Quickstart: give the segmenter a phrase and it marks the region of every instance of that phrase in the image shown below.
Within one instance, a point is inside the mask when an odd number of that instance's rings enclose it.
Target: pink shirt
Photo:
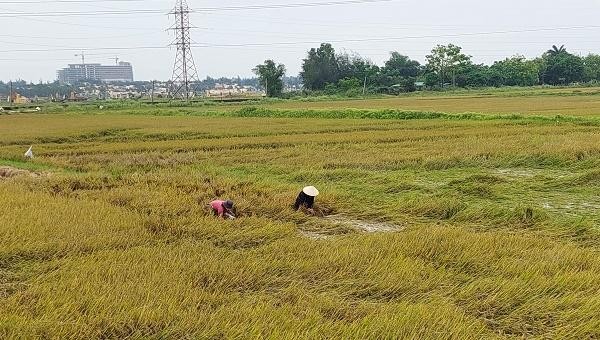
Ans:
[[[220,200],[216,200],[212,202],[211,201],[210,205],[212,209],[216,212],[218,216],[222,217],[225,212],[225,207],[224,209],[223,204],[226,202],[221,200]]]

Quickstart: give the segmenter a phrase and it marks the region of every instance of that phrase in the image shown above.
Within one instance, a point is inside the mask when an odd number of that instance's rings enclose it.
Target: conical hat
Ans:
[[[309,196],[315,197],[319,195],[319,191],[313,186],[308,186],[303,189],[303,191],[304,193]]]

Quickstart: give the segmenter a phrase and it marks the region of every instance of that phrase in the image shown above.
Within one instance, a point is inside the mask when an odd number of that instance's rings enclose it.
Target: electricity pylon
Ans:
[[[171,28],[175,33],[175,40],[172,44],[177,49],[171,82],[172,83],[171,98],[180,98],[188,100],[196,94],[196,82],[199,82],[198,76],[191,49],[191,42],[190,31],[191,27],[189,21],[189,15],[191,11],[186,0],[177,0],[175,8],[170,14],[174,15],[176,22]]]

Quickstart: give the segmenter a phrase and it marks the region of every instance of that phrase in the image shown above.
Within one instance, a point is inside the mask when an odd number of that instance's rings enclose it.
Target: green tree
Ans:
[[[439,76],[436,74],[432,72],[426,72],[424,75],[424,81],[426,86],[430,88],[432,88],[440,85]]]
[[[369,60],[362,58],[359,54],[349,55],[345,53],[342,54],[338,54],[336,58],[337,59],[339,74],[339,79],[337,85],[340,90],[346,91],[349,84],[343,81],[352,80],[352,84],[359,83],[358,88],[363,88],[365,81],[367,86],[375,84],[377,81],[377,76],[379,72],[379,67],[375,65]]]
[[[532,86],[538,84],[539,80],[539,74],[538,66],[534,61],[528,60],[523,56],[517,55],[501,61],[496,61],[490,68],[490,80],[493,86]]]
[[[282,64],[277,65],[273,60],[266,60],[263,64],[257,65],[252,71],[258,76],[261,85],[266,88],[266,92],[268,97],[278,97],[282,95],[283,89],[283,76],[285,75],[286,69],[284,65]]]
[[[335,54],[335,68],[338,72],[334,78],[336,78],[336,83],[343,79],[349,78],[353,78],[355,75],[353,61],[351,56],[346,53]]]
[[[534,64],[538,71],[538,84],[546,84],[545,79],[545,75],[547,67],[546,59],[545,54],[541,56],[536,58],[531,61]]]
[[[600,55],[594,54],[590,54],[583,59],[584,65],[584,81],[600,81]]]
[[[414,84],[417,78],[422,72],[422,67],[418,61],[412,60],[408,57],[397,52],[392,52],[389,60],[386,61],[380,72],[380,75],[378,79],[380,85],[390,89],[392,93],[396,94],[399,92],[410,92],[415,90],[415,86]]]
[[[323,43],[318,49],[312,48],[308,53],[307,57],[303,60],[302,69],[300,73],[301,78],[303,79],[304,87],[310,90],[323,90],[327,84],[335,84],[341,77],[338,62],[339,61],[331,44]]]
[[[421,72],[421,66],[419,62],[411,59],[407,56],[401,54],[397,52],[391,52],[390,59],[386,61],[384,66],[382,72],[391,77],[401,77],[405,78],[410,77],[417,77]]]
[[[427,68],[428,72],[436,74],[438,77],[440,86],[443,87],[447,81],[451,81],[453,85],[456,85],[456,77],[461,67],[463,67],[471,62],[471,57],[462,53],[462,48],[452,44],[445,45],[437,45],[431,52],[431,54],[426,56],[427,62]]]
[[[455,82],[455,86],[464,87],[484,87],[489,85],[490,81],[490,67],[486,65],[480,64],[474,64],[470,62],[459,66],[456,71]]]
[[[559,55],[563,53],[567,53],[567,51],[564,45],[562,45],[559,47],[558,47],[555,45],[553,45],[551,49],[549,49],[546,53],[550,56],[555,56]]]
[[[352,93],[357,94],[356,88],[361,90],[366,80],[367,85],[375,83],[380,68],[370,61],[356,54],[352,55],[345,53],[336,53],[334,48],[329,44],[322,44],[318,49],[312,49],[308,52],[308,56],[303,60],[302,69],[300,75],[303,80],[305,88],[311,90],[326,90],[327,93],[347,92],[351,87]]]
[[[543,62],[542,82],[553,85],[568,84],[575,82],[582,81],[584,77],[584,73],[585,69],[583,59],[570,53],[562,45],[559,49],[557,46],[554,46],[543,55]]]
[[[338,81],[338,85],[341,89],[345,90],[349,90],[359,88],[363,86],[362,82],[359,80],[355,78],[346,78]]]

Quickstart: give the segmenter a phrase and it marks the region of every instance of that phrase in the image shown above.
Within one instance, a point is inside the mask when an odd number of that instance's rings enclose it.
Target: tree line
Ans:
[[[425,65],[398,52],[391,52],[389,58],[383,65],[379,66],[357,54],[338,53],[330,43],[323,43],[317,48],[310,49],[303,60],[300,75],[305,91],[332,94],[340,93],[351,95],[363,92],[386,94],[396,94],[415,91],[421,88],[440,89],[451,87],[469,88],[486,87],[552,85],[569,85],[575,83],[600,83],[600,55],[592,54],[582,57],[571,53],[563,46],[554,46],[539,57],[531,59],[518,55],[497,61],[490,65],[473,63],[472,56],[463,53],[462,47],[451,44],[435,46],[427,57]],[[268,59],[253,70],[258,77],[261,85],[266,88],[269,96],[281,96],[283,92],[283,77],[285,73],[285,66]]]
[[[582,57],[571,53],[563,46],[554,46],[537,58],[529,59],[519,55],[496,61],[492,65],[477,64],[472,61],[472,56],[465,54],[461,47],[452,44],[435,46],[427,57],[424,65],[398,52],[391,52],[389,59],[380,66],[357,54],[338,53],[331,44],[323,43],[319,47],[310,49],[303,60],[299,77],[287,77],[285,66],[269,59],[252,69],[258,78],[208,78],[194,84],[198,92],[213,88],[216,83],[261,86],[271,98],[282,96],[285,88],[303,88],[306,94],[330,94],[357,95],[367,92],[373,94],[396,94],[415,91],[423,88],[430,89],[517,86],[556,85],[569,85],[575,83],[600,83],[600,54],[591,54]],[[13,90],[28,97],[48,97],[56,94],[67,95],[81,85],[95,82],[87,81],[70,86],[61,84],[57,81],[53,82],[34,84],[20,80],[12,82]],[[0,97],[8,96],[10,84],[0,81]],[[132,82],[138,89],[147,89],[151,87],[151,82]]]

